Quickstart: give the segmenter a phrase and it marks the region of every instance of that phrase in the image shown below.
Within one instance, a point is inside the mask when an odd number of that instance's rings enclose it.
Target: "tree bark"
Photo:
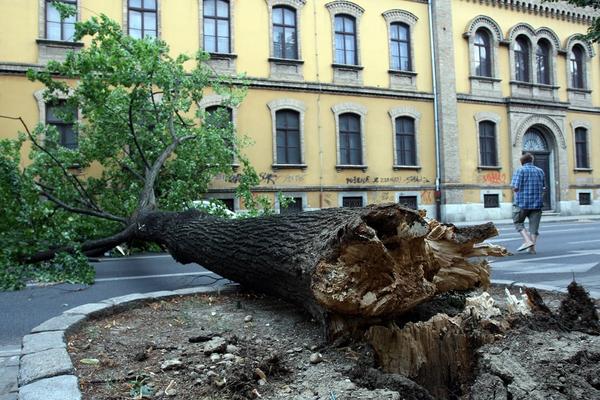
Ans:
[[[367,321],[400,314],[444,291],[469,288],[489,284],[489,270],[485,259],[471,263],[468,258],[507,254],[503,248],[479,242],[498,234],[492,223],[462,229],[434,221],[427,222],[417,212],[395,204],[386,204],[357,208],[338,208],[288,215],[278,215],[249,219],[224,220],[193,210],[179,213],[151,212],[139,216],[135,238],[155,242],[166,247],[177,261],[185,264],[195,262],[224,277],[256,290],[282,298],[300,305],[323,323],[328,336],[347,328],[349,321]]]

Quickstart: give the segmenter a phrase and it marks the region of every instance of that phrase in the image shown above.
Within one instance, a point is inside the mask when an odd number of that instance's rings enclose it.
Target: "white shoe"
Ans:
[[[517,251],[522,251],[530,248],[534,246],[535,244],[532,242],[526,243],[528,242],[524,243],[519,247],[518,246]]]

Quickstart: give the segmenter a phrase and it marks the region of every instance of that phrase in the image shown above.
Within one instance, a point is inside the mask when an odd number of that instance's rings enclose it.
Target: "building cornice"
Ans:
[[[376,87],[362,86],[343,85],[331,83],[324,83],[305,81],[283,81],[260,78],[247,77],[238,80],[233,79],[234,83],[245,84],[253,88],[258,88],[270,90],[306,92],[346,95],[357,95],[369,97],[379,97],[429,102],[433,101],[433,94],[426,92],[410,91],[390,89]],[[14,63],[0,63],[0,75],[24,75],[30,69],[41,70],[45,67],[36,64]]]
[[[594,19],[600,16],[600,11],[595,10],[591,7],[576,7],[562,1],[556,2],[549,2],[541,0],[462,0],[466,2],[476,3],[499,7],[525,13],[550,17],[551,18],[589,25],[591,25]]]
[[[512,97],[495,98],[473,95],[465,93],[458,93],[457,98],[458,102],[463,103],[494,105],[520,107],[518,106],[533,107],[531,106],[559,110],[569,112],[577,112],[595,114],[600,114],[600,107],[585,107],[573,105],[567,102],[559,102],[545,101],[538,99],[528,99]]]

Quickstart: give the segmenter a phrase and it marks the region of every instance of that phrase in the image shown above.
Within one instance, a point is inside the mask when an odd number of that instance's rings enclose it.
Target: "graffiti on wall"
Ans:
[[[275,173],[271,172],[261,172],[258,174],[261,184],[274,185],[277,183],[303,183],[305,179],[305,176],[301,174],[295,175],[287,175],[281,176]],[[216,180],[224,181],[230,183],[236,184],[240,183],[242,175],[241,173],[236,173],[228,176],[221,174],[215,177]]]
[[[490,171],[481,175],[481,179],[484,183],[491,184],[501,184],[506,183],[507,179],[506,173],[502,173],[498,171]]]
[[[397,184],[408,183],[428,183],[432,182],[427,178],[422,176],[417,175],[404,177],[386,177],[372,176],[369,175],[365,176],[355,176],[346,178],[346,184],[378,184],[393,183]]]

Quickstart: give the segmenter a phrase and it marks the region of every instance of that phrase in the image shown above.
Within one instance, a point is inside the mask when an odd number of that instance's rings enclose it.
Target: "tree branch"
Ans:
[[[102,239],[92,240],[81,243],[80,248],[84,254],[101,251],[107,251],[116,246],[133,238],[134,235],[138,228],[137,224],[131,224],[119,233]],[[71,253],[76,250],[76,246],[62,246],[57,248],[40,252],[22,261],[26,263],[33,263],[50,260],[59,252],[66,252]]]
[[[71,184],[77,192],[82,198],[87,199],[86,203],[89,206],[96,209],[97,211],[101,211],[99,207],[95,203],[93,199],[85,189],[80,181],[74,175],[70,174],[60,161],[49,151],[44,147],[42,146],[36,141],[28,127],[22,118],[23,117],[13,117],[2,115],[0,115],[0,118],[3,118],[20,121],[24,128],[29,138],[33,145],[50,157],[53,162],[60,168],[63,174],[66,178]]]
[[[42,190],[40,194],[48,199],[48,200],[67,211],[78,214],[86,215],[109,220],[119,222],[125,225],[128,222],[126,218],[121,217],[102,211],[96,211],[87,209],[83,209],[75,207],[70,206],[46,190]]]
[[[132,91],[129,103],[128,114],[128,119],[129,117],[128,123],[129,129],[133,139],[135,145],[140,155],[143,162],[147,169],[150,169],[150,165],[147,160],[143,151],[137,139],[137,134],[136,136],[133,120],[133,102],[135,94],[139,86],[139,82]]]

